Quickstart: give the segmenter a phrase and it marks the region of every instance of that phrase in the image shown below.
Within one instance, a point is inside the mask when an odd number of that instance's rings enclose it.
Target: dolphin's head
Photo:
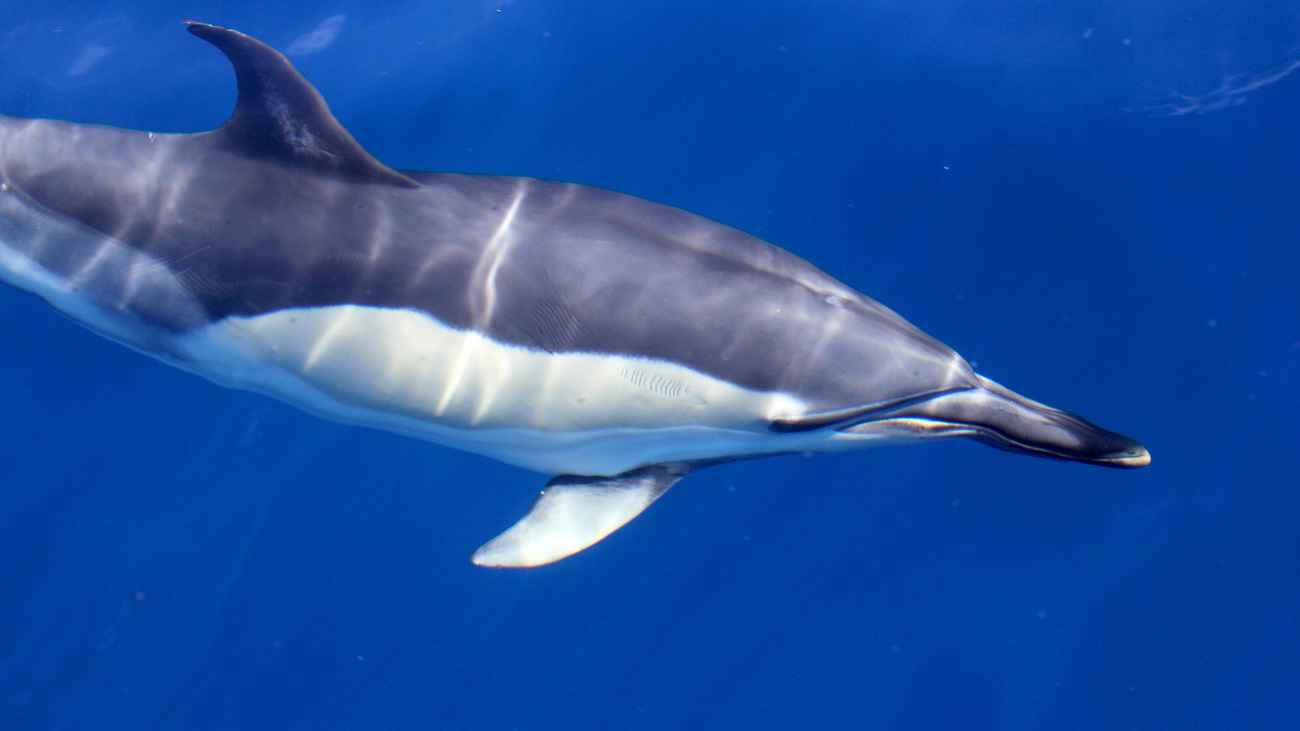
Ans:
[[[903,437],[958,436],[970,438],[1007,451],[1118,468],[1136,468],[1148,465],[1151,457],[1145,447],[1133,439],[1099,427],[1076,415],[1049,407],[1021,396],[988,379],[977,376],[978,385],[972,388],[955,388],[934,393],[854,424],[841,426],[840,431],[847,435],[874,437]]]

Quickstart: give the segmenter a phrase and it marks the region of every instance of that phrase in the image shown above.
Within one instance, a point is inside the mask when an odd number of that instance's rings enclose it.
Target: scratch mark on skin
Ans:
[[[471,293],[478,292],[482,295],[476,324],[484,331],[491,322],[497,301],[496,277],[508,251],[510,228],[516,216],[525,193],[522,182],[517,188],[511,204],[491,238],[486,244],[472,277]],[[468,338],[460,351],[435,412],[440,415],[445,411],[454,395],[458,391],[480,342],[480,338]],[[476,412],[480,416],[487,410],[494,394],[485,389]]]

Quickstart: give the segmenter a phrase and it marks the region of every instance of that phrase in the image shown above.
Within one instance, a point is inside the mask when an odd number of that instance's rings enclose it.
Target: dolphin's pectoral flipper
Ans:
[[[506,567],[531,567],[553,562],[578,552],[598,542],[633,519],[678,481],[700,465],[693,463],[668,463],[648,466],[610,477],[563,475],[552,479],[538,496],[526,515],[510,528],[478,549],[472,556],[473,563],[483,566]]]

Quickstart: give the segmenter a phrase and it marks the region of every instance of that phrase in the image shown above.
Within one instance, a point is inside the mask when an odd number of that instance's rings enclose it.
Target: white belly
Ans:
[[[579,353],[553,354],[503,344],[475,333],[453,329],[420,312],[345,305],[280,311],[254,317],[232,317],[177,340],[175,351],[189,362],[180,365],[226,385],[264,392],[330,419],[381,428],[446,444],[549,474],[613,474],[659,462],[817,448],[767,430],[770,419],[802,413],[803,405],[789,395],[751,391],[673,363],[633,357]]]

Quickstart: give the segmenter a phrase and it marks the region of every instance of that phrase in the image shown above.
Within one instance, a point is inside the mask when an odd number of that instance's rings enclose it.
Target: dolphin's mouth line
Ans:
[[[954,387],[927,391],[912,395],[852,408],[793,417],[775,419],[769,422],[768,427],[771,431],[779,433],[793,433],[818,430],[834,426],[836,431],[845,431],[869,421],[877,421],[890,414],[945,395],[971,390],[976,387]]]
[[[1151,455],[1143,448],[1139,447],[1111,456],[1087,457],[1049,448],[1017,438],[1007,433],[987,425],[945,420],[922,416],[907,416],[893,419],[884,419],[879,422],[890,421],[920,436],[925,434],[969,437],[1000,449],[1063,461],[1082,462],[1114,468],[1136,468],[1149,465]]]

